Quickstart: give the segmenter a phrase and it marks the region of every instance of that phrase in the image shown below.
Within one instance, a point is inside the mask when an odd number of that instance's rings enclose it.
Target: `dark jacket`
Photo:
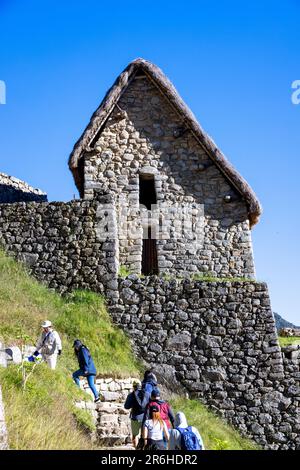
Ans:
[[[174,424],[175,418],[172,410],[168,402],[164,401],[165,400],[150,399],[150,401],[147,406],[144,414],[143,423],[148,419],[150,419],[150,407],[154,405],[157,405],[159,409],[161,416],[161,418],[165,421],[168,428],[169,430],[171,427],[171,425],[174,429]]]
[[[86,374],[84,375],[96,375],[96,369],[93,360],[89,351],[86,347],[82,346],[79,350],[77,356],[80,369]]]
[[[139,421],[143,421],[145,411],[147,406],[149,402],[150,397],[149,393],[143,390],[139,389],[132,392],[128,395],[125,403],[124,406],[125,409],[131,409],[130,418],[133,420]]]

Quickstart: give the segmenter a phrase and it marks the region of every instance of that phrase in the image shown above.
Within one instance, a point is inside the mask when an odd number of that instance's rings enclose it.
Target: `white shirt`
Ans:
[[[148,438],[156,441],[160,441],[163,440],[164,430],[167,431],[167,428],[165,422],[163,422],[163,427],[159,421],[155,421],[155,423],[151,418],[150,420],[146,420],[144,426],[147,428],[148,432]]]
[[[55,330],[49,330],[51,331],[47,333],[43,331],[36,346],[36,349],[41,352],[41,354],[46,356],[59,353],[57,352],[62,349],[62,345],[61,340],[58,334]]]

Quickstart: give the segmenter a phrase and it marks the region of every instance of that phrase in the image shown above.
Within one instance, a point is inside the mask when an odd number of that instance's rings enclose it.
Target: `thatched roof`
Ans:
[[[244,198],[248,205],[249,215],[251,226],[258,222],[262,209],[260,204],[253,190],[239,173],[235,169],[219,149],[214,142],[202,128],[191,111],[181,98],[173,85],[170,81],[157,66],[146,60],[139,58],[129,64],[117,78],[113,86],[109,89],[97,110],[93,114],[89,123],[80,138],[75,145],[69,159],[69,167],[73,174],[78,189],[82,186],[81,175],[78,169],[79,162],[83,155],[84,151],[92,150],[93,140],[95,136],[110,114],[118,101],[121,95],[137,73],[144,73],[157,87],[179,114],[182,118],[184,123],[191,131],[200,144],[224,175]]]

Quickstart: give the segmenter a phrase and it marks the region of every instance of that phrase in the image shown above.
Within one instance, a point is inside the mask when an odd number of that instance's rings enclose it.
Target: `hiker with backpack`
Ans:
[[[142,383],[142,389],[143,389],[151,395],[152,390],[157,387],[157,378],[155,374],[150,370],[146,370],[148,371],[145,371],[144,376]]]
[[[158,405],[152,405],[149,409],[149,419],[146,419],[143,425],[143,432],[142,432],[144,443],[144,450],[152,451],[159,450],[166,450],[166,442],[168,442],[169,436],[168,429],[166,423],[162,418],[159,409]]]
[[[154,388],[152,391],[149,403],[147,407],[146,408],[144,417],[143,421],[145,422],[149,418],[150,414],[150,410],[152,406],[157,406],[160,413],[160,416],[165,423],[168,429],[170,429],[175,426],[174,425],[174,420],[175,420],[173,412],[169,403],[161,399],[160,395],[160,391],[158,388]]]
[[[99,394],[95,386],[95,382],[96,370],[94,363],[89,350],[81,341],[77,339],[73,344],[75,354],[78,360],[79,370],[75,371],[72,376],[77,386],[80,387],[79,377],[82,376],[87,378],[88,384],[94,396],[94,402],[97,403],[100,399]]]
[[[178,412],[175,417],[174,429],[170,430],[169,433],[170,439],[169,437],[168,450],[177,450],[190,451],[205,450],[203,442],[201,436],[196,428],[192,426],[188,426],[186,418],[183,412]]]
[[[140,382],[133,382],[133,391],[128,394],[124,407],[126,409],[131,410],[130,415],[131,422],[131,426],[132,442],[134,447],[137,448],[143,420],[145,410],[149,402],[150,397],[149,393],[142,389]]]
[[[41,326],[43,330],[39,339],[36,345],[36,350],[33,355],[28,357],[29,362],[35,362],[37,356],[42,355],[42,359],[46,362],[50,369],[55,370],[58,356],[62,353],[62,345],[61,340],[59,335],[53,328],[51,321],[45,320]]]

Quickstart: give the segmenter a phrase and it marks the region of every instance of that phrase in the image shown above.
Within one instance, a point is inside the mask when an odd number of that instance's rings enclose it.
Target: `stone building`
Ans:
[[[87,127],[75,146],[68,162],[81,197],[85,199],[94,199],[96,192],[113,194],[116,206],[118,233],[113,235],[119,240],[119,264],[138,274],[174,274],[208,273],[219,276],[255,278],[255,271],[252,251],[251,228],[258,220],[261,213],[261,207],[252,189],[233,167],[200,126],[192,113],[180,97],[172,84],[157,66],[143,59],[136,59],[120,74],[93,115]]]

